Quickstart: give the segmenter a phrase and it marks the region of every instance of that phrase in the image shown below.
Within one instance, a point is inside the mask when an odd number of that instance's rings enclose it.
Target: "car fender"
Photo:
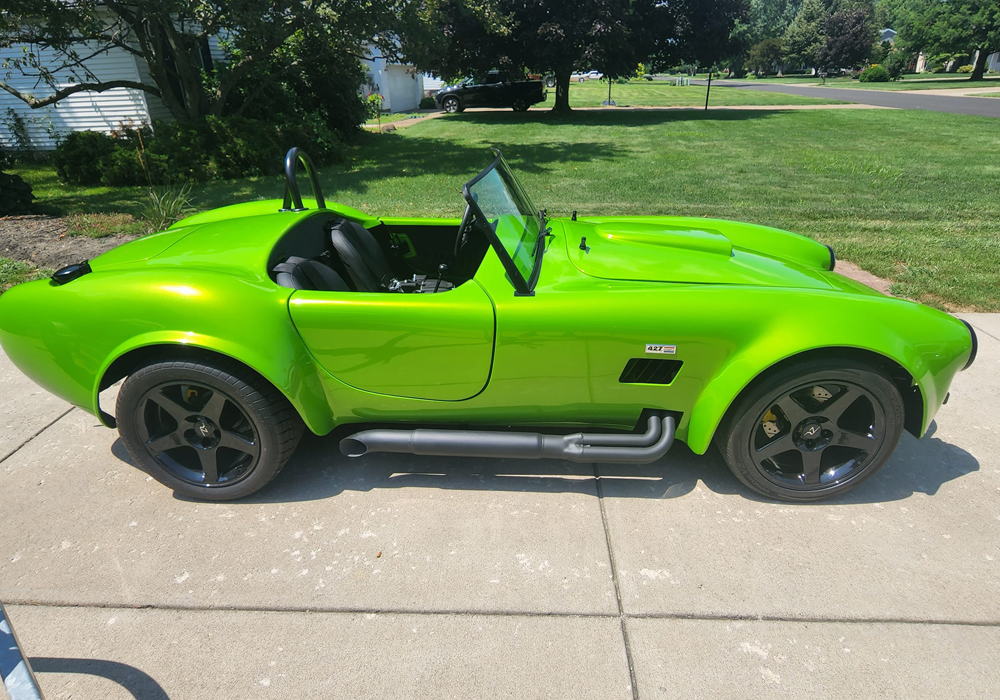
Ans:
[[[135,351],[157,345],[195,348],[231,357],[257,372],[284,394],[312,431],[322,435],[333,428],[333,418],[317,369],[288,315],[287,302],[291,290],[208,270],[168,268],[141,268],[88,274],[60,287],[44,280],[17,286],[0,297],[0,341],[13,362],[37,383],[58,396],[98,416],[106,426],[113,423],[100,413],[99,394],[108,372],[118,360]]]
[[[906,371],[920,392],[923,411],[919,434],[923,436],[941,405],[953,377],[965,364],[972,349],[968,331],[960,320],[937,310],[907,301],[881,297],[855,298],[848,304],[825,292],[800,292],[811,297],[813,311],[826,323],[802,323],[800,316],[804,304],[796,304],[793,309],[778,312],[756,336],[734,353],[705,386],[692,408],[686,443],[695,453],[702,454],[706,451],[728,410],[753,381],[777,365],[814,351],[841,352],[863,351],[890,360]],[[916,329],[928,341],[913,343]]]

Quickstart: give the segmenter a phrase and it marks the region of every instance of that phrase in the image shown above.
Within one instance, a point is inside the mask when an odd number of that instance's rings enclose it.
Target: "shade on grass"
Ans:
[[[840,256],[894,282],[894,292],[931,302],[984,310],[1000,310],[1000,164],[1000,120],[940,113],[893,110],[812,110],[789,112],[721,110],[713,112],[577,112],[566,120],[544,112],[471,113],[427,121],[390,134],[367,134],[345,153],[344,162],[321,169],[326,197],[376,214],[426,216],[461,215],[460,186],[489,161],[488,145],[501,146],[538,204],[557,217],[576,209],[582,214],[680,214],[745,220],[800,232],[834,246]],[[50,168],[36,166],[18,171],[33,183],[36,195],[45,205],[66,211],[129,211],[138,191],[71,188],[58,185]],[[197,207],[208,208],[254,198],[281,196],[282,180],[276,177],[200,185],[195,192]]]

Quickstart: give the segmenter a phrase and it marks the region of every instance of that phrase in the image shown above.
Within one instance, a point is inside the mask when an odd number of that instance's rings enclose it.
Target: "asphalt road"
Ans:
[[[817,98],[830,99],[889,108],[914,109],[1000,118],[1000,98],[987,98],[933,95],[875,90],[864,90],[843,88],[806,87],[783,84],[752,84],[723,80],[713,81],[713,86],[788,94]],[[691,83],[705,85],[707,81],[701,80]]]
[[[920,442],[906,434],[886,467],[846,496],[821,503],[797,505],[763,500],[741,486],[714,451],[700,458],[678,444],[660,463],[638,466],[373,454],[356,460],[343,458],[333,438],[307,437],[275,483],[245,501],[205,504],[176,496],[134,466],[114,432],[35,386],[0,353],[0,595],[47,698],[180,700],[303,698],[531,698],[586,700],[729,700],[810,697],[846,699],[991,698],[1000,695],[1000,437],[995,416],[1000,402],[1000,314],[968,314],[981,340],[978,359],[952,386],[950,399]]]

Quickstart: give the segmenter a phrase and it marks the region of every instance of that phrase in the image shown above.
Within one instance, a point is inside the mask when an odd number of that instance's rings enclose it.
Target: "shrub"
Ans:
[[[114,152],[116,145],[114,139],[104,133],[92,131],[71,132],[56,149],[53,160],[59,178],[66,183],[80,185],[93,185],[100,184],[102,175],[102,160]]]
[[[964,73],[962,74],[972,73],[974,69],[974,66],[970,64],[959,66],[956,73]]]
[[[884,64],[892,81],[901,80],[903,73],[909,65],[909,55],[897,50],[893,50],[888,55]]]
[[[33,209],[33,201],[34,197],[31,186],[18,175],[10,173],[0,172],[0,216],[30,213]]]
[[[885,67],[878,65],[872,65],[861,73],[859,78],[860,82],[890,82],[890,75],[888,71]]]
[[[435,109],[436,105],[434,98],[429,96],[426,96],[421,98],[419,105],[419,109]]]
[[[140,217],[144,224],[145,233],[152,233],[164,230],[174,223],[182,218],[191,211],[191,185],[187,184],[180,187],[175,187],[164,189],[149,188],[147,199],[140,203]]]

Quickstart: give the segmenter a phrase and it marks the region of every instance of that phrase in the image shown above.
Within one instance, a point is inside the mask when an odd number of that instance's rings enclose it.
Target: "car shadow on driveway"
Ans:
[[[746,488],[732,474],[713,447],[705,456],[696,455],[680,442],[664,458],[650,465],[579,464],[557,460],[477,459],[389,454],[371,454],[354,460],[340,455],[338,435],[319,437],[307,433],[295,454],[275,481],[256,494],[233,503],[252,504],[310,501],[334,497],[345,491],[370,491],[378,489],[411,488],[589,494],[597,496],[596,477],[600,476],[601,494],[608,497],[661,499],[678,498],[693,492],[700,484],[715,494],[738,495],[753,501],[769,501]],[[867,481],[845,495],[819,502],[823,504],[862,504],[903,500],[917,493],[932,495],[948,482],[979,470],[979,461],[964,449],[934,436],[937,425],[933,422],[927,435],[919,442],[906,432],[889,463]],[[119,438],[112,446],[112,453],[122,461],[135,466]],[[185,496],[174,494],[177,499],[188,500]]]

